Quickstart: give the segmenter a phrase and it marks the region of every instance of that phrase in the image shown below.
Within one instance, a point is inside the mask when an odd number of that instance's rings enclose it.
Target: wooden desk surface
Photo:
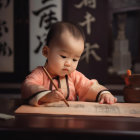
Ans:
[[[135,139],[140,139],[140,118],[124,117],[107,117],[79,116],[67,116],[45,115],[21,114],[15,116],[15,119],[7,120],[0,120],[0,136],[4,136],[6,138],[15,139],[19,139],[21,140],[26,138],[27,139],[47,139],[45,138],[57,139],[61,138],[62,139],[78,139],[76,138],[85,139],[117,139],[117,140],[122,139],[126,139],[130,138]],[[18,100],[10,99],[12,100],[0,99],[0,113],[3,113],[14,114],[14,110],[20,105],[20,101]]]

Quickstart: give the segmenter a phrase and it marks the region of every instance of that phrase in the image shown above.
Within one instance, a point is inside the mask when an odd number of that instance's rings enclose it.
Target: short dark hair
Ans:
[[[67,31],[66,30],[70,32],[72,36],[78,39],[82,38],[84,41],[85,43],[85,36],[83,31],[80,27],[80,26],[77,25],[69,22],[57,22],[53,24],[52,25],[48,33],[46,40],[46,45],[49,46],[51,42],[52,41],[56,39],[59,39],[59,37],[63,31]]]

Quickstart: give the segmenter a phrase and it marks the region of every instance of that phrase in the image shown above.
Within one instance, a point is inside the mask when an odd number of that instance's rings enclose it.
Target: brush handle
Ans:
[[[49,78],[56,89],[58,92],[58,88],[53,81],[51,76],[48,72],[45,67],[42,67],[46,74]],[[63,100],[68,107],[69,107],[69,105],[67,101],[65,100],[67,99],[63,99]]]

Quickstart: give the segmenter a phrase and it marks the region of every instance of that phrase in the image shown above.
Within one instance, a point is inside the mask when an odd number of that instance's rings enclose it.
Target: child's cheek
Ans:
[[[78,62],[76,62],[73,67],[75,70],[77,68]]]

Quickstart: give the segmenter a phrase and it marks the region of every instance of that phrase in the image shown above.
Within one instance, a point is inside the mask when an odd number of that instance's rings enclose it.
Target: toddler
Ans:
[[[44,66],[51,76],[54,82],[59,89],[58,92],[55,88],[49,78],[46,74],[41,66],[39,66],[28,75],[24,81],[22,85],[22,98],[27,100],[30,105],[38,106],[43,105],[48,103],[55,102],[65,99],[69,101],[87,101],[92,102],[97,101],[100,103],[114,104],[118,100],[111,94],[107,88],[99,84],[97,80],[94,79],[90,80],[81,73],[76,70],[79,61],[82,54],[84,50],[84,44],[85,38],[83,33],[81,29],[77,26],[73,24],[65,22],[58,22],[53,24],[51,28],[48,33],[46,46],[43,47],[42,52],[44,56],[45,56],[47,60]]]

